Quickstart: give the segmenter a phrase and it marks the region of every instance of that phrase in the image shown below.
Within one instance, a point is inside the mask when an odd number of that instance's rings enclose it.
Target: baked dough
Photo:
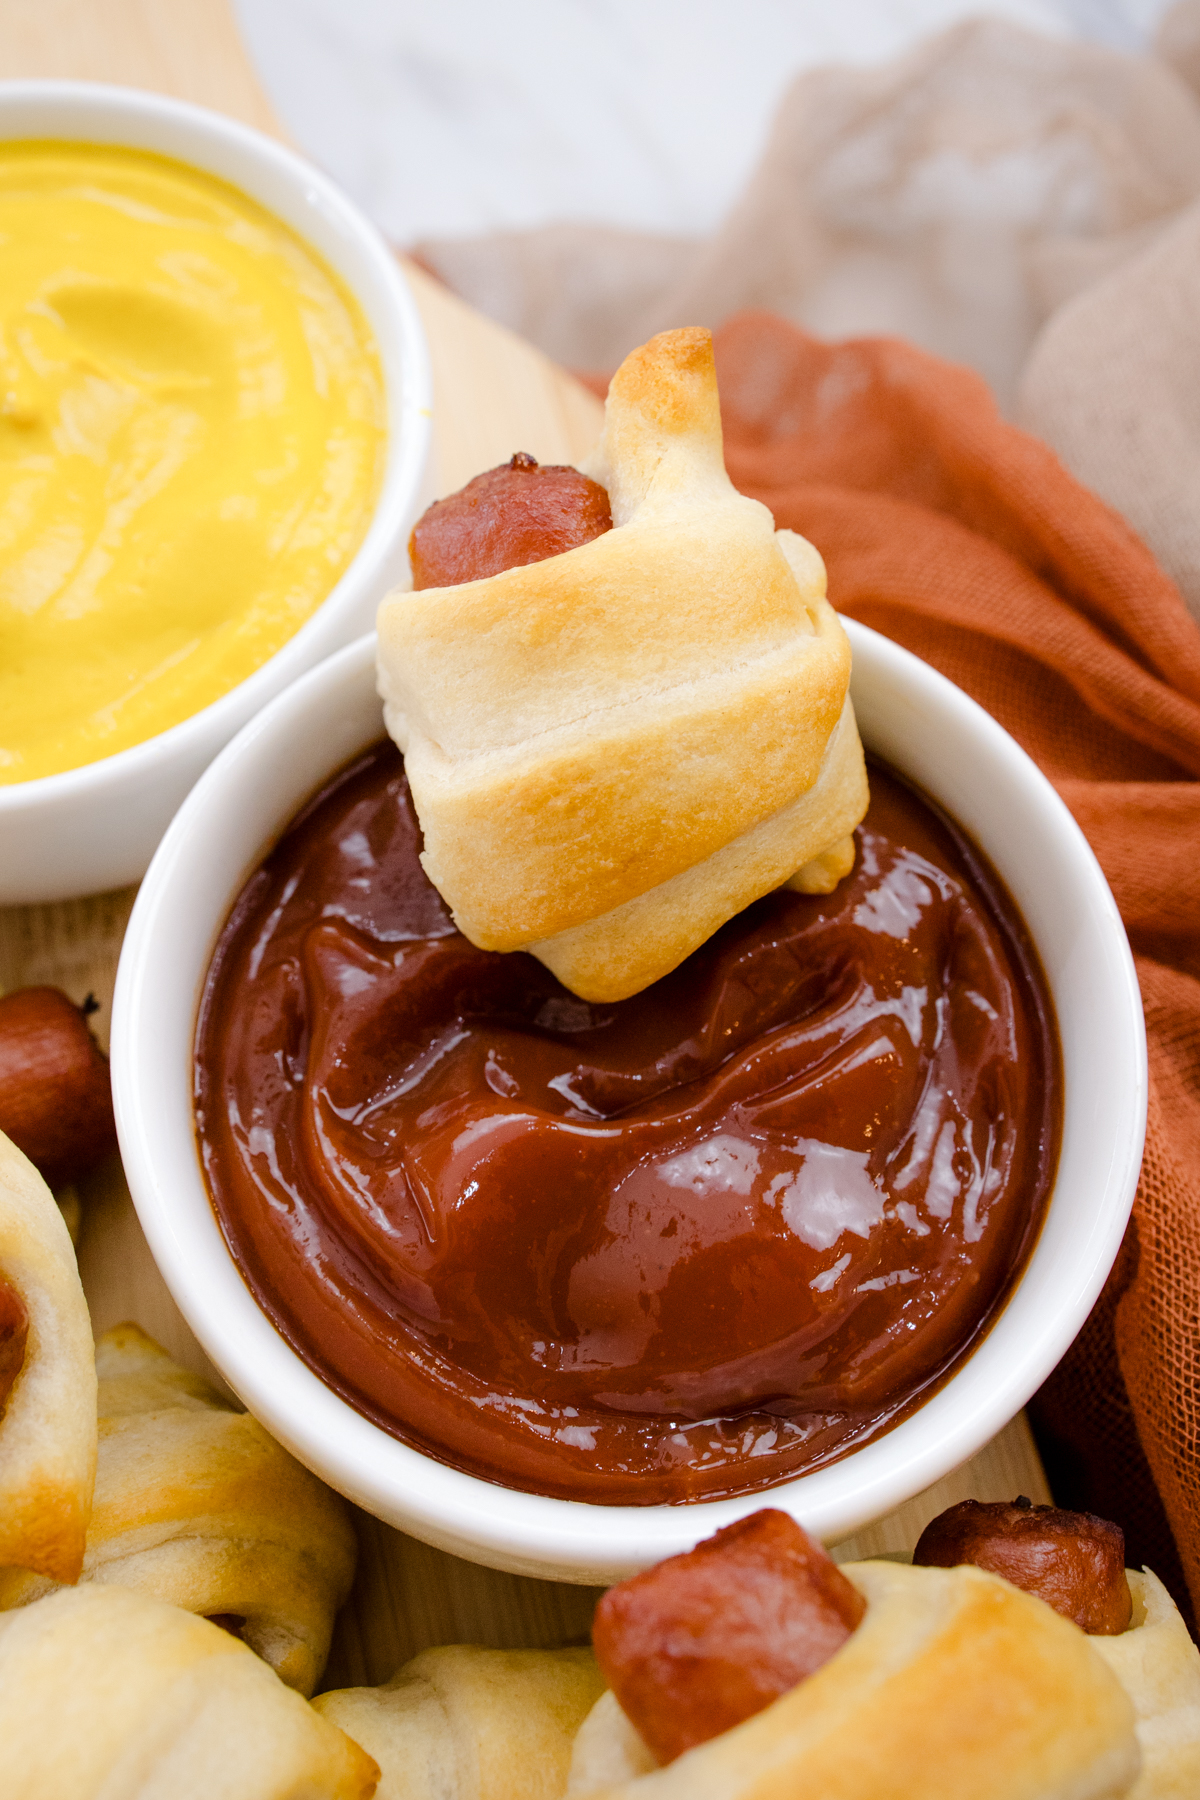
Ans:
[[[340,1690],[319,1696],[313,1706],[361,1744],[381,1767],[377,1800],[562,1800],[574,1736],[604,1684],[590,1650],[506,1651],[456,1646],[429,1650],[412,1660],[384,1687]]]
[[[335,1612],[349,1593],[357,1548],[345,1503],[283,1450],[250,1415],[234,1409],[205,1380],[177,1366],[137,1325],[125,1324],[105,1333],[96,1346],[100,1431],[94,1507],[80,1579],[137,1589],[193,1613],[242,1619],[241,1637],[291,1686],[310,1694],[326,1662]],[[0,1608],[24,1605],[46,1593],[48,1583],[12,1573],[0,1577]]]
[[[373,1792],[377,1770],[369,1757],[286,1686],[242,1644],[213,1624],[131,1590],[88,1585],[62,1591],[0,1618],[0,1783],[5,1800],[366,1800]]]
[[[1142,1775],[1130,1793],[1130,1800],[1194,1800],[1200,1793],[1200,1655],[1172,1599],[1156,1576],[1148,1571],[1126,1571],[1134,1603],[1130,1627],[1120,1635],[1091,1638],[1090,1642],[1116,1674],[1133,1702],[1143,1763]]]
[[[825,595],[825,566],[811,544],[775,527],[766,506],[738,494],[726,476],[710,333],[691,329],[664,333],[627,358],[611,384],[601,445],[585,470],[608,490],[615,528],[563,554],[476,582],[391,596],[379,607],[379,678],[388,730],[402,750],[425,841],[424,864],[468,939],[486,950],[531,950],[577,995],[604,1002],[636,992],[670,970],[741,908],[840,846],[865,813],[868,795],[861,747],[848,699],[850,644]]]
[[[653,1773],[661,1766],[610,1690],[603,1694],[581,1725],[573,1747],[567,1786],[567,1797],[601,1795],[628,1785],[641,1776]]]
[[[831,1800],[1043,1800],[1114,1800],[1131,1792],[1140,1763],[1131,1702],[1088,1638],[1040,1602],[976,1567],[924,1568],[874,1561],[842,1566],[869,1603],[862,1623],[828,1663],[765,1710],[661,1769],[648,1770],[648,1753],[611,1696],[604,1697],[579,1733],[567,1793],[623,1800],[793,1800],[799,1792]]]
[[[82,1565],[96,1462],[96,1386],[90,1320],[67,1227],[52,1194],[35,1166],[0,1132],[0,1271],[23,1302],[29,1319],[25,1355],[0,1418],[0,1568],[15,1565],[56,1581],[74,1582]]]

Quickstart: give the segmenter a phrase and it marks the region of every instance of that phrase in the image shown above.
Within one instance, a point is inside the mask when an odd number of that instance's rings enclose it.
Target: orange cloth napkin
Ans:
[[[753,176],[717,232],[707,242],[567,221],[479,238],[428,240],[420,247],[426,264],[464,297],[570,366],[606,369],[655,332],[678,325],[718,325],[743,307],[764,307],[823,337],[894,334],[986,375],[1006,413],[1053,446],[1070,471],[1117,509],[1147,541],[1200,620],[1200,252],[1200,0],[1178,0],[1161,21],[1153,54],[1131,55],[1094,43],[1040,34],[996,18],[969,17],[882,65],[809,69],[786,92]]]
[[[1150,1119],[1144,1167],[1124,1251],[1090,1322],[1032,1409],[1058,1502],[1100,1512],[1125,1524],[1130,1563],[1148,1562],[1200,1605],[1200,633],[1174,585],[1119,516],[1069,475],[1048,447],[1003,420],[982,378],[897,340],[871,338],[824,345],[772,314],[742,313],[715,340],[730,476],[823,552],[834,605],[924,657],[983,704],[1041,765],[1086,831],[1116,895],[1138,963],[1150,1040]]]

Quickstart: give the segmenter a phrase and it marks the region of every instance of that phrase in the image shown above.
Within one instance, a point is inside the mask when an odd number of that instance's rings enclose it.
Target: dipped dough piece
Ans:
[[[86,1586],[64,1590],[0,1618],[0,1782],[5,1800],[364,1800],[374,1792],[376,1771],[370,1757],[290,1690],[249,1649],[213,1624],[139,1593],[116,1587]]]
[[[386,1686],[335,1691],[319,1696],[313,1705],[363,1746],[381,1767],[377,1800],[562,1800],[575,1733],[605,1684],[590,1650],[504,1651],[454,1645],[424,1652],[406,1664]]]
[[[193,1613],[244,1620],[240,1635],[288,1685],[310,1694],[327,1660],[334,1615],[349,1592],[357,1548],[345,1503],[284,1450],[250,1415],[235,1410],[201,1378],[179,1367],[135,1324],[110,1329],[96,1344],[100,1427],[95,1500],[81,1580],[134,1588]],[[12,1576],[0,1580],[0,1607],[21,1606],[45,1593],[46,1584]]]
[[[574,992],[597,1002],[632,995],[671,970],[729,917],[833,850],[845,861],[845,841],[866,810],[868,796],[861,747],[848,699],[850,644],[825,595],[825,568],[814,548],[790,532],[776,533],[768,509],[736,492],[725,471],[711,334],[691,329],[665,333],[628,357],[610,385],[604,433],[586,472],[608,490],[615,528],[565,554],[460,586],[390,596],[379,609],[379,678],[388,729],[402,751],[425,842],[423,863],[468,939],[487,950],[531,950]]]
[[[0,1273],[22,1303],[28,1319],[24,1355],[0,1417],[0,1568],[17,1567],[56,1581],[74,1582],[82,1566],[96,1463],[96,1385],[90,1320],[67,1227],[49,1188],[28,1158],[0,1132]]]
[[[1126,1571],[1134,1606],[1131,1625],[1123,1634],[1091,1638],[1090,1642],[1116,1674],[1133,1702],[1143,1762],[1142,1774],[1130,1793],[1130,1800],[1193,1800],[1200,1792],[1200,1655],[1172,1599],[1152,1571]]]
[[[645,1749],[607,1695],[578,1734],[567,1794],[630,1800],[789,1800],[802,1793],[832,1800],[1053,1800],[1114,1800],[1131,1792],[1140,1764],[1131,1703],[1090,1640],[1041,1602],[971,1565],[947,1570],[868,1561],[841,1567],[868,1600],[867,1614],[850,1639],[820,1670],[755,1716],[661,1768],[647,1773]]]

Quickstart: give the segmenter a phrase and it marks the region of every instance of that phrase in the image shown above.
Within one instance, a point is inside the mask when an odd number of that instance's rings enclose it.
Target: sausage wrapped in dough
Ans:
[[[1129,1793],[1140,1769],[1132,1705],[1089,1639],[1042,1603],[978,1568],[935,1569],[865,1561],[842,1569],[868,1602],[862,1622],[824,1667],[747,1720],[659,1768],[610,1695],[598,1702],[576,1741],[568,1793],[623,1800],[775,1800],[805,1792],[830,1800],[1114,1800]]]
[[[368,1750],[382,1770],[377,1800],[562,1800],[575,1732],[604,1686],[590,1650],[500,1651],[460,1645],[424,1651],[383,1687],[341,1690],[319,1696],[313,1705]]]
[[[614,528],[561,554],[467,583],[391,596],[379,610],[379,673],[388,729],[401,749],[425,840],[424,864],[466,936],[484,949],[533,951],[575,994],[601,1002],[633,994],[664,975],[748,903],[793,877],[812,891],[827,891],[852,864],[851,834],[868,805],[863,756],[848,696],[850,644],[825,595],[825,568],[811,544],[775,527],[766,507],[737,493],[726,475],[710,333],[691,329],[664,333],[627,358],[611,383],[604,433],[587,473],[607,488]]]
[[[64,1590],[0,1618],[0,1785],[6,1800],[236,1800],[369,1800],[378,1773],[369,1756],[289,1689],[240,1642],[214,1625],[139,1593],[116,1587],[86,1585]]]
[[[97,1345],[100,1433],[94,1508],[81,1579],[131,1587],[197,1614],[218,1618],[242,1637],[291,1686],[311,1694],[327,1657],[334,1615],[349,1591],[357,1551],[345,1503],[291,1457],[251,1416],[231,1408],[204,1380],[179,1367],[134,1324],[106,1332]],[[11,1576],[0,1580],[0,1604],[10,1608],[39,1597],[46,1584]]]
[[[52,1194],[32,1163],[0,1132],[0,1569],[16,1566],[55,1581],[74,1582],[82,1565],[96,1460],[96,1381],[89,1316],[67,1227]]]
[[[1200,1655],[1165,1587],[1150,1571],[1137,1572],[1124,1567],[1124,1535],[1119,1526],[1095,1515],[1033,1504],[1023,1495],[1012,1504],[963,1501],[932,1520],[914,1550],[914,1562],[947,1566],[968,1562],[987,1568],[1037,1596],[1086,1631],[1133,1701],[1143,1768],[1130,1800],[1177,1800],[1200,1794]]]

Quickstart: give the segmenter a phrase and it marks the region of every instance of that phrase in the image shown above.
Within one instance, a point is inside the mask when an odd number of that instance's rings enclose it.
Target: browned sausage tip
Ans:
[[[599,1664],[622,1707],[661,1763],[751,1717],[824,1664],[846,1640],[866,1610],[862,1597],[825,1553],[788,1514],[769,1508],[724,1529],[689,1553],[670,1559],[610,1590],[599,1603],[592,1636]]]
[[[1131,1596],[1125,1574],[1124,1537],[1120,1527],[1097,1516],[1029,1503],[1023,1496],[1016,1504],[965,1501],[947,1510],[928,1524],[915,1549],[913,1563],[946,1567],[969,1563],[987,1569],[1040,1598],[1091,1635],[1115,1635],[1127,1629],[1131,1614]]]
[[[519,451],[509,462],[474,478],[462,490],[430,506],[414,528],[409,544],[415,589],[449,586],[493,576],[511,568],[532,564],[583,545],[612,528],[611,514],[606,490],[571,466],[540,466],[533,457]]]

